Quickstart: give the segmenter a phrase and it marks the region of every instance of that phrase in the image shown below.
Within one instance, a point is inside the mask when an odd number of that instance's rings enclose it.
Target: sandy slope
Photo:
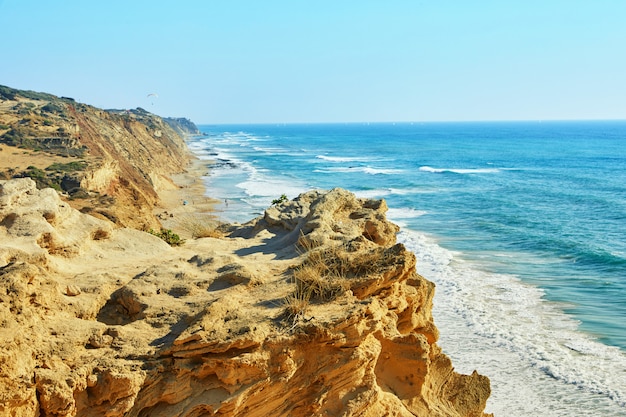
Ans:
[[[16,147],[0,144],[0,172],[4,172],[10,169],[13,169],[17,172],[25,170],[29,166],[46,167],[55,162],[63,161],[66,162],[68,158],[64,158],[44,152],[37,152],[26,149],[20,149]]]
[[[159,195],[160,201],[154,211],[164,228],[173,230],[184,238],[192,238],[190,229],[193,224],[200,225],[205,224],[208,228],[217,225],[218,219],[213,214],[213,207],[217,201],[206,195],[207,191],[201,177],[207,174],[208,168],[208,162],[190,157],[191,161],[185,172],[171,176],[176,188],[160,190]]]

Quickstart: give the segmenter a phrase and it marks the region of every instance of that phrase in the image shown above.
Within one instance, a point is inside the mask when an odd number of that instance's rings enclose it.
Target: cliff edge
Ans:
[[[182,172],[189,161],[189,155],[184,139],[185,134],[197,132],[195,125],[186,119],[163,119],[140,108],[125,110],[104,110],[78,102],[71,98],[0,86],[0,179],[31,177],[39,188],[51,187],[57,190],[72,207],[121,226],[145,230],[160,228],[160,221],[152,214],[159,201],[159,191],[175,188],[170,175]]]
[[[312,191],[269,208],[263,216],[241,226],[231,226],[226,237],[193,239],[178,247],[171,247],[155,236],[133,229],[112,227],[111,223],[75,210],[52,189],[38,189],[30,178],[0,181],[0,415],[23,416],[385,416],[482,416],[490,391],[489,380],[481,374],[459,375],[436,343],[438,335],[431,313],[434,285],[415,272],[415,256],[394,240],[399,228],[385,219],[386,202],[358,199],[346,190]]]

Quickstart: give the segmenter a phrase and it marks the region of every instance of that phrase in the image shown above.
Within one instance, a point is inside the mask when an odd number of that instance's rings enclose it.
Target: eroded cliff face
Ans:
[[[383,416],[481,416],[490,391],[488,378],[477,374],[459,375],[436,343],[438,335],[431,313],[434,285],[415,272],[415,256],[394,240],[398,228],[385,219],[385,201],[359,200],[347,191],[311,192],[268,209],[263,217],[229,230],[230,237],[194,239],[175,249],[150,234],[123,228],[110,228],[110,223],[82,214],[60,200],[54,190],[38,190],[29,178],[0,182],[0,415],[23,416]]]
[[[119,225],[141,229],[158,228],[160,224],[153,214],[160,190],[174,187],[169,177],[184,170],[189,157],[182,133],[193,130],[193,124],[185,119],[163,119],[142,109],[105,111],[67,98],[60,98],[49,94],[17,90],[0,85],[0,146],[0,178],[30,177],[37,181],[39,187],[50,186],[63,193],[72,206]],[[17,155],[26,154],[28,166],[16,166]]]

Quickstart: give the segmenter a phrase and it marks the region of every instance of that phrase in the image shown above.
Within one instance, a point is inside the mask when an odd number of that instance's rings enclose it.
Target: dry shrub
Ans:
[[[309,294],[310,299],[322,301],[328,301],[333,299],[347,290],[348,287],[346,279],[340,275],[333,274],[329,274],[317,264],[313,265],[309,264],[299,266],[294,270],[293,274],[297,290],[305,294]]]
[[[288,319],[297,322],[301,318],[303,318],[310,305],[310,298],[311,294],[305,289],[296,286],[296,290],[292,293],[286,296],[284,299],[285,312]]]
[[[48,251],[49,254],[54,255],[58,255],[68,257],[74,256],[78,254],[78,250],[76,246],[70,246],[61,244],[52,234],[53,233],[45,232],[38,238],[37,243],[40,247]]]
[[[225,236],[219,229],[219,223],[214,217],[195,215],[189,215],[182,218],[179,222],[179,227],[184,230],[195,239],[208,237],[217,238],[221,238]]]
[[[110,231],[100,228],[99,228],[93,232],[91,236],[93,240],[102,240],[109,239],[111,235]]]
[[[306,258],[300,265],[293,268],[293,279],[296,285],[295,290],[284,299],[286,317],[295,323],[304,318],[304,316],[312,301],[328,301],[333,299],[347,289],[346,281],[340,275],[331,273],[326,267],[325,263],[326,251],[321,248],[314,249],[314,247],[305,245],[300,247],[300,253],[307,254]],[[308,242],[306,239],[302,242]]]
[[[300,265],[293,268],[292,273],[296,288],[294,292],[285,298],[286,315],[295,321],[302,317],[313,301],[323,302],[331,301],[347,291],[355,279],[378,275],[395,263],[400,249],[398,245],[387,248],[357,241],[332,244],[317,247],[307,239],[299,239],[299,251],[305,258]]]
[[[297,288],[301,288],[305,292],[309,293],[312,299],[322,301],[328,301],[333,299],[347,290],[349,286],[346,280],[349,265],[346,263],[347,257],[340,255],[345,252],[343,245],[338,244],[314,249],[307,252],[306,259],[297,267],[293,271],[293,275]]]
[[[361,247],[356,249],[349,243],[328,246],[317,248],[307,252],[307,256],[300,267],[308,266],[317,269],[320,275],[331,278],[339,278],[346,279],[360,277],[378,273],[393,261],[394,255],[393,248],[375,247]]]

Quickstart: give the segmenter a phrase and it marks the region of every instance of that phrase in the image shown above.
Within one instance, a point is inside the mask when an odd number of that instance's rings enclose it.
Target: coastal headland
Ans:
[[[460,375],[437,344],[438,334],[431,311],[435,285],[415,272],[415,256],[395,240],[399,228],[387,220],[384,200],[359,199],[346,190],[309,191],[290,201],[280,199],[259,217],[244,224],[217,224],[199,177],[207,168],[189,155],[182,136],[188,132],[144,111],[106,111],[47,95],[4,88],[0,97],[0,162],[0,265],[0,415],[15,416],[324,416],[482,416],[490,391],[489,378],[478,374]],[[168,242],[156,230],[170,231],[185,240]],[[43,110],[53,102],[61,111]]]

